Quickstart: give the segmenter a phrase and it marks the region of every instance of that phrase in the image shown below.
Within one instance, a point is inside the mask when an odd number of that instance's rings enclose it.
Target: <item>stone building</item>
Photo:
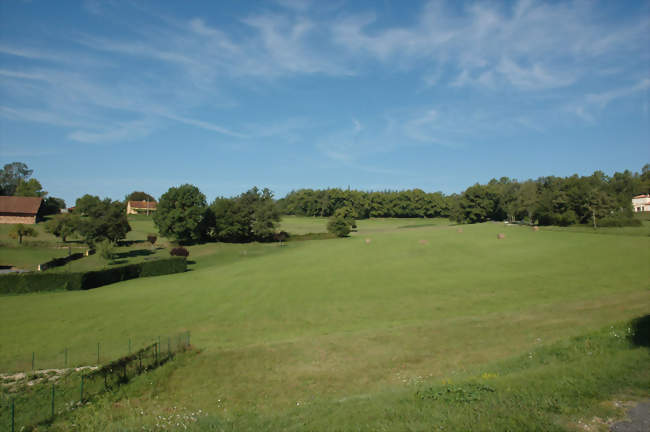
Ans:
[[[35,224],[37,220],[38,215],[43,199],[38,197],[0,196],[0,223],[9,224],[16,224],[20,223],[25,224]]]

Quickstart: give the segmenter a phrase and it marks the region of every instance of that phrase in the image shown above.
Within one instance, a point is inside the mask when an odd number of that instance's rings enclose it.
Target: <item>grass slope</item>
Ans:
[[[495,223],[463,226],[463,233],[441,221],[405,220],[361,220],[358,232],[346,239],[275,244],[209,244],[192,247],[190,258],[197,262],[189,273],[130,281],[87,292],[59,292],[0,298],[0,371],[26,367],[35,349],[41,365],[54,366],[61,362],[63,349],[67,345],[72,363],[93,363],[98,340],[107,359],[125,353],[129,337],[137,344],[187,329],[192,330],[192,342],[203,350],[200,355],[189,357],[167,377],[164,392],[138,403],[147,414],[146,421],[155,422],[155,414],[176,406],[212,414],[232,425],[239,416],[254,417],[250,424],[264,426],[274,416],[290,416],[278,421],[281,429],[291,423],[298,402],[324,407],[311,413],[328,423],[308,423],[317,429],[349,425],[344,421],[356,408],[339,415],[333,401],[379,398],[375,411],[395,414],[386,424],[405,429],[409,424],[390,395],[406,391],[412,395],[411,383],[469,374],[483,366],[597,329],[608,323],[630,319],[650,311],[650,284],[645,269],[650,261],[650,237],[599,235],[503,226]],[[375,413],[359,401],[364,416]],[[295,218],[294,226],[307,226]],[[507,238],[496,240],[501,231]]]

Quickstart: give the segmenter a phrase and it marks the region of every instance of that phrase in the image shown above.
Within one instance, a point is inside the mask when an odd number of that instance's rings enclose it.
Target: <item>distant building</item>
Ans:
[[[0,223],[7,224],[35,224],[43,201],[43,199],[38,197],[0,196]]]
[[[148,214],[157,210],[157,203],[154,201],[127,201],[127,214]]]
[[[634,212],[650,212],[650,194],[646,194],[644,195],[639,195],[632,198],[632,204]]]

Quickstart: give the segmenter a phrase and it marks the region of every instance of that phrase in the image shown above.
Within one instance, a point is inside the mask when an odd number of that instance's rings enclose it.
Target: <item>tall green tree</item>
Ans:
[[[130,193],[130,194],[126,196],[125,201],[144,201],[155,202],[156,200],[154,197],[142,191],[135,191]]]
[[[0,195],[10,196],[14,195],[17,187],[20,181],[27,181],[34,171],[29,169],[27,165],[21,162],[14,162],[12,163],[6,164],[0,172]]]
[[[276,231],[277,224],[280,220],[280,211],[273,198],[272,192],[268,189],[259,189],[255,187],[234,198],[217,198],[210,206],[211,217],[210,228],[211,236],[216,240],[230,242],[268,241],[272,239]]]
[[[86,194],[76,200],[75,205],[75,213],[79,214],[83,216],[99,216],[98,212],[102,210],[101,204],[102,200],[98,196],[94,196],[89,194]]]
[[[90,247],[94,247],[96,243],[105,240],[115,243],[120,240],[125,238],[127,233],[131,230],[126,214],[125,205],[118,201],[114,201],[109,198],[101,199],[86,194],[85,196],[77,200],[77,214],[79,216],[76,232],[79,233]]]
[[[32,178],[26,181],[21,179],[18,183],[14,193],[15,196],[32,197],[45,197],[48,193],[42,189],[42,185],[37,179]]]
[[[181,243],[191,243],[196,242],[204,238],[207,228],[207,207],[205,195],[195,186],[189,184],[185,184],[178,187],[172,187],[166,193],[162,195],[158,204],[156,213],[154,213],[153,218],[154,222],[162,236],[169,237],[174,239]]]
[[[530,223],[534,223],[534,217],[538,204],[538,199],[537,184],[531,180],[522,183],[517,193],[517,202],[519,210],[520,211],[525,213]]]
[[[44,199],[41,210],[41,215],[46,215],[59,214],[62,210],[66,208],[66,204],[64,200],[60,198],[52,197],[48,197]]]
[[[70,213],[64,213],[55,216],[45,223],[45,230],[54,235],[61,238],[63,242],[66,242],[68,237],[74,234],[80,228],[80,216]]]

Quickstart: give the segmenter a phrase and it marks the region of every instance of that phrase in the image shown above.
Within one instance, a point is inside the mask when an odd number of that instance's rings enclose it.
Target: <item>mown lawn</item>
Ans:
[[[66,242],[45,231],[45,222],[40,222],[32,226],[38,231],[38,236],[33,238],[25,237],[22,245],[16,240],[9,237],[8,233],[13,225],[0,225],[0,265],[34,271],[38,265],[46,262],[52,259],[66,256],[69,252],[74,253],[87,251],[88,247],[77,237],[73,236]],[[157,232],[151,217],[143,215],[129,215],[129,223],[132,229],[127,235],[126,239],[129,243],[114,248],[116,256],[112,262],[108,262],[96,254],[73,261],[65,266],[53,268],[47,271],[60,272],[80,272],[100,269],[122,264],[138,263],[144,260],[169,257],[169,240],[160,236],[153,248],[146,240],[148,234]]]
[[[354,416],[361,416],[365,430],[433,429],[448,408],[432,413],[427,402],[411,400],[417,389],[460,378],[462,384],[477,374],[494,372],[496,362],[507,361],[599,329],[604,326],[645,314],[650,310],[650,284],[646,270],[650,257],[649,236],[598,235],[543,229],[537,233],[526,227],[508,227],[496,222],[462,227],[462,232],[445,221],[407,220],[360,220],[358,232],[345,239],[249,245],[205,244],[192,247],[190,258],[195,263],[187,273],[124,282],[85,292],[44,293],[0,298],[0,370],[23,368],[35,350],[42,367],[61,364],[63,347],[69,347],[72,362],[92,364],[98,341],[107,359],[125,354],[129,337],[135,344],[149,342],[159,336],[191,330],[193,344],[202,351],[166,371],[165,380],[140,388],[137,398],[120,409],[93,413],[98,422],[115,421],[126,429],[149,425],[153,431],[157,416],[178,409],[209,414],[213,430],[268,429],[354,429]],[[595,372],[603,364],[586,360],[570,367],[556,362],[555,371],[579,389],[586,377],[580,370]],[[602,377],[649,364],[648,357],[637,352],[620,355]],[[502,389],[523,388],[536,372],[510,385],[506,379],[497,384]],[[536,405],[522,402],[520,422],[532,417]],[[311,230],[311,222],[295,219],[289,224]],[[538,425],[548,425],[550,416],[541,415]],[[543,381],[544,363],[539,363],[539,382]],[[462,418],[464,407],[448,416]],[[628,379],[617,387],[617,391],[631,385]],[[132,418],[135,407],[144,414]],[[631,377],[632,384],[648,377]],[[498,396],[489,403],[499,406]]]

